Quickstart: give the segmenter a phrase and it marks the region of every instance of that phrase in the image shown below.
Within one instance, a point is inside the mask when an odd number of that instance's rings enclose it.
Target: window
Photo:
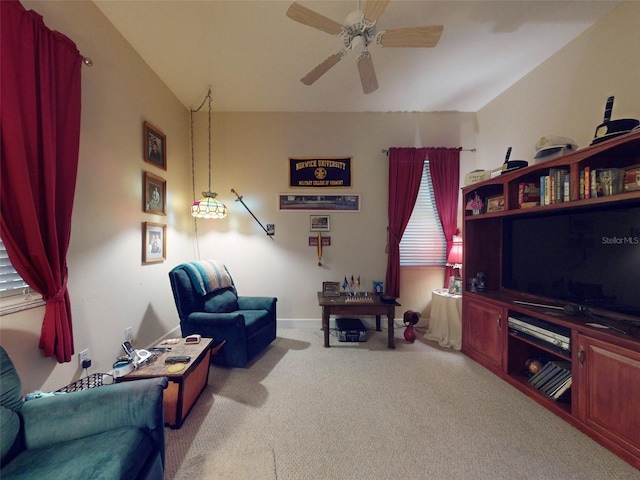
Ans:
[[[411,216],[400,243],[400,266],[444,266],[446,261],[446,242],[439,217],[436,208],[428,160],[424,166],[419,193]]]
[[[7,314],[41,305],[43,304],[41,295],[31,289],[23,280],[10,263],[4,244],[0,238],[0,314]]]

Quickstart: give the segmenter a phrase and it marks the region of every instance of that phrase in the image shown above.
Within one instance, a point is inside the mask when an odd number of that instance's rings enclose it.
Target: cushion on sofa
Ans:
[[[62,480],[111,479],[115,480],[136,478],[144,465],[141,459],[145,459],[151,452],[152,445],[146,433],[137,428],[124,427],[88,437],[57,444],[47,447],[25,450],[18,455],[3,469],[1,475],[3,480],[32,479]],[[136,455],[129,455],[134,450]]]
[[[235,313],[240,313],[244,316],[247,336],[250,336],[260,330],[265,326],[273,323],[272,318],[269,312],[265,310],[240,310]]]
[[[3,464],[15,453],[15,447],[9,456],[8,454],[16,442],[20,428],[20,420],[18,414],[22,407],[23,402],[21,381],[10,358],[4,349],[0,348],[0,428],[0,457]],[[17,444],[16,447],[20,448]]]
[[[10,460],[10,456],[7,455],[14,445],[18,436],[20,429],[20,420],[18,414],[12,410],[4,407],[5,406],[0,406],[0,448],[2,464],[4,464],[4,460]]]
[[[205,312],[212,313],[229,313],[238,310],[238,302],[237,297],[232,288],[222,290],[218,290],[208,295],[207,299],[205,301],[204,308]]]

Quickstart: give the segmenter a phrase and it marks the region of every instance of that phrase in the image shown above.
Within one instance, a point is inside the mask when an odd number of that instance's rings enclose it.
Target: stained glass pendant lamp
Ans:
[[[216,200],[217,193],[211,191],[211,175],[212,153],[212,133],[211,129],[212,121],[212,93],[210,88],[201,105],[195,110],[190,110],[191,128],[191,149],[192,171],[192,178],[194,197],[194,202],[191,208],[192,217],[210,219],[221,219],[226,217],[228,212],[226,205]],[[208,190],[202,193],[203,198],[195,202],[195,171],[194,148],[193,134],[194,126],[194,113],[200,112],[200,110],[208,100]]]

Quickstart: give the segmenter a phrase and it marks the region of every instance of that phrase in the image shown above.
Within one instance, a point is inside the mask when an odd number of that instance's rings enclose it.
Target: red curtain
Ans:
[[[459,183],[460,173],[460,148],[453,149],[441,148],[429,148],[428,155],[429,165],[437,211],[443,230],[447,245],[446,250],[447,258],[453,243],[453,236],[457,230],[458,199],[460,187]],[[453,275],[454,271],[452,267],[446,265],[445,272],[444,285],[447,286],[449,277]]]
[[[385,293],[395,297],[400,297],[400,252],[399,247],[401,239],[414,207],[419,191],[424,164],[427,153],[427,148],[389,148],[388,221],[387,260],[387,267],[385,283]]]
[[[82,58],[73,42],[63,35],[48,29],[38,13],[26,10],[17,0],[1,0],[0,5],[0,80],[2,88],[0,98],[1,157],[0,162],[0,233],[14,268],[32,288],[43,295],[46,305],[39,345],[47,357],[55,355],[59,363],[71,361],[74,352],[70,301],[67,289],[67,252],[70,238],[71,218],[78,165],[81,97],[80,92]]]
[[[389,153],[389,180],[387,266],[385,285],[385,293],[396,297],[400,297],[400,252],[399,247],[404,231],[413,211],[421,183],[424,161],[428,158],[436,206],[447,244],[446,252],[447,257],[452,246],[452,238],[456,231],[459,188],[459,153],[461,149],[431,148],[390,148]],[[450,266],[445,268],[445,282],[454,271]]]

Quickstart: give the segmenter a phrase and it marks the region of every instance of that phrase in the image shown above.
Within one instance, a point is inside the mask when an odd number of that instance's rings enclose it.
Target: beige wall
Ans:
[[[508,146],[513,146],[511,159],[523,159],[532,162],[535,154],[534,146],[539,137],[547,135],[560,135],[574,139],[580,147],[587,146],[593,139],[596,126],[602,122],[606,100],[611,95],[616,95],[612,118],[640,118],[640,61],[638,51],[640,43],[640,2],[623,2],[604,18],[505,92],[477,112],[478,124],[478,148],[477,159],[479,168],[497,168],[502,164]]]

